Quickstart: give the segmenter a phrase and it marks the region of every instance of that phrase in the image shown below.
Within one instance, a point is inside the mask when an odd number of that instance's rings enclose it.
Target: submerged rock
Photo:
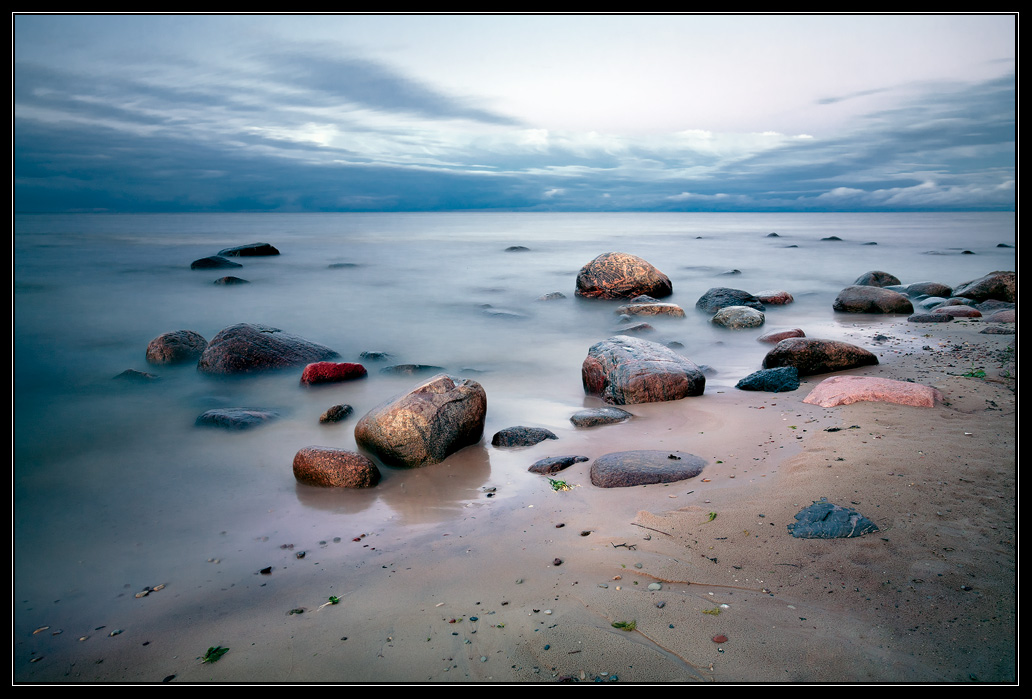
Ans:
[[[607,454],[595,459],[590,469],[590,477],[593,485],[604,488],[625,487],[650,484],[676,482],[697,476],[707,463],[699,457],[688,453],[656,450],[634,450]]]
[[[412,364],[400,364],[382,368],[379,372],[384,374],[405,375],[413,375],[423,373],[438,373],[446,370],[442,367],[432,365]]]
[[[131,383],[145,383],[158,380],[158,376],[145,372],[134,369],[127,369],[112,378],[115,380]]]
[[[293,473],[297,481],[309,485],[324,487],[365,488],[374,486],[380,481],[381,475],[379,469],[370,459],[358,453],[330,447],[310,446],[298,451],[293,460]]]
[[[819,539],[856,537],[879,531],[877,525],[853,509],[833,504],[822,498],[795,515],[796,522],[787,525],[788,531],[796,538],[815,538]]]
[[[576,294],[583,297],[606,299],[632,298],[640,294],[647,294],[656,298],[668,297],[672,292],[672,286],[668,277],[642,258],[626,253],[610,252],[601,254],[582,268],[578,274],[576,281]]]
[[[744,290],[721,287],[714,287],[706,291],[696,302],[696,308],[709,314],[713,314],[726,307],[733,306],[745,306],[760,311],[766,310],[764,304],[754,295]]]
[[[782,290],[761,290],[753,295],[763,304],[768,305],[785,305],[794,302],[794,298],[789,292]]]
[[[531,446],[547,439],[559,439],[556,435],[549,430],[543,428],[520,426],[514,426],[499,431],[492,437],[492,445],[500,447],[516,447]]]
[[[191,269],[204,269],[233,268],[242,267],[243,265],[220,256],[211,256],[199,259],[191,263]]]
[[[615,312],[620,314],[637,315],[668,315],[676,317],[684,317],[685,313],[683,309],[676,304],[671,303],[653,302],[637,302],[618,307]]]
[[[954,319],[951,315],[939,313],[920,313],[909,316],[907,322],[920,323],[949,322]]]
[[[747,306],[727,306],[717,311],[711,319],[711,323],[731,329],[741,329],[758,327],[763,325],[765,321],[765,316],[763,312]]]
[[[600,395],[605,402],[615,405],[668,401],[703,394],[705,386],[705,376],[697,365],[663,345],[645,340],[624,335],[618,335],[593,345],[582,365],[582,380],[586,393]]]
[[[780,342],[768,352],[763,361],[763,368],[772,368],[784,366],[793,366],[797,368],[800,376],[804,376],[845,370],[865,366],[878,364],[878,359],[874,354],[867,350],[852,344],[840,341],[811,338],[789,338]]]
[[[145,355],[148,362],[152,364],[164,365],[184,363],[197,361],[207,346],[207,340],[198,333],[190,330],[179,330],[164,333],[151,340],[147,347]]]
[[[978,310],[969,306],[963,305],[946,305],[935,308],[932,312],[932,315],[945,315],[957,318],[974,318],[981,317],[982,313]]]
[[[881,271],[869,271],[859,277],[853,284],[863,286],[885,287],[902,284],[899,278],[889,273]]]
[[[1016,273],[1012,271],[994,271],[978,279],[963,283],[954,290],[953,295],[973,299],[980,302],[990,299],[1012,302],[1016,302]]]
[[[226,285],[224,286],[246,284],[250,283],[249,281],[235,276],[224,276],[214,281],[213,284],[218,285]]]
[[[279,250],[270,244],[266,243],[253,243],[227,248],[219,251],[218,256],[271,256],[280,254]]]
[[[795,337],[805,337],[805,334],[801,328],[790,329],[775,331],[771,331],[759,336],[757,339],[758,341],[772,344],[776,344],[782,340]]]
[[[267,326],[251,324],[237,324],[220,331],[208,344],[198,361],[198,369],[203,373],[221,375],[237,374],[292,367],[335,358],[339,356],[335,351],[297,336]]]
[[[406,393],[391,399],[369,411],[356,425],[355,436],[359,446],[371,452],[387,465],[404,467],[418,467],[443,461],[447,456],[464,447],[479,442],[483,434],[487,403],[486,392],[476,381],[440,374],[429,379]]]
[[[267,409],[261,409],[237,407],[235,408],[219,408],[206,411],[196,418],[195,424],[199,426],[217,427],[240,430],[259,426],[278,417],[278,413]]]
[[[345,404],[339,404],[331,407],[322,414],[319,419],[320,423],[334,423],[343,420],[353,412],[352,406]]]

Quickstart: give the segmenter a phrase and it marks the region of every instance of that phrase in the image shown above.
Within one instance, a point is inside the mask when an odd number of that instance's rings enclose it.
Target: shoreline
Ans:
[[[450,521],[400,529],[390,522],[321,548],[300,522],[283,522],[308,556],[280,549],[272,575],[229,575],[189,589],[174,584],[140,600],[126,594],[123,633],[107,637],[114,624],[79,642],[77,629],[17,636],[13,674],[18,683],[147,683],[164,681],[233,683],[560,682],[1016,682],[1016,367],[999,374],[1012,335],[981,335],[985,322],[959,320],[930,327],[895,318],[856,329],[866,345],[875,334],[880,365],[804,378],[798,391],[778,394],[725,390],[669,403],[628,406],[637,417],[627,423],[583,430],[559,443],[491,455],[492,493],[458,504]],[[591,487],[584,462],[557,475],[577,487],[553,493],[543,478],[524,473],[541,456],[575,452],[589,456],[633,448],[682,449],[708,460],[702,475],[680,483],[608,490]],[[826,409],[801,403],[817,382],[840,373],[913,380],[942,390],[945,400],[931,409],[869,402]],[[821,497],[859,510],[881,529],[859,539],[795,540],[786,530],[795,513]],[[415,512],[464,460],[461,452],[425,478],[430,496],[412,502]],[[197,657],[214,644],[231,649],[217,663],[201,664]],[[542,488],[505,487],[530,478],[542,479]],[[963,376],[982,365],[985,378]],[[611,626],[634,621],[633,632]]]

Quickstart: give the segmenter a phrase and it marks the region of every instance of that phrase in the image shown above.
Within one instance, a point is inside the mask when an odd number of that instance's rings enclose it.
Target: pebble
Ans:
[[[721,643],[725,643],[728,641],[728,637],[722,634],[712,637],[713,642],[720,644]]]
[[[651,591],[657,591],[662,589],[662,585],[661,584],[657,582],[653,582],[648,585],[648,589]]]

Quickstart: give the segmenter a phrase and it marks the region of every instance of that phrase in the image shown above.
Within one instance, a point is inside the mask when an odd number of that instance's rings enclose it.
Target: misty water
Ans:
[[[419,529],[447,522],[492,485],[505,481],[510,492],[539,485],[518,456],[489,446],[492,433],[514,424],[547,427],[562,439],[575,431],[568,416],[599,401],[583,393],[579,368],[591,344],[619,332],[618,304],[574,297],[577,270],[604,251],[638,254],[668,275],[687,318],[648,318],[655,329],[648,339],[680,342],[679,352],[710,369],[706,391],[733,391],[736,381],[759,368],[768,347],[755,339],[768,330],[801,327],[809,336],[835,338],[883,319],[832,312],[834,296],[866,271],[883,270],[910,282],[937,281],[954,286],[996,270],[1015,270],[1015,237],[1014,213],[702,214],[389,213],[359,214],[17,215],[14,238],[14,401],[13,504],[16,627],[36,622],[27,610],[59,600],[90,625],[91,611],[130,591],[177,576],[182,587],[214,575],[207,560],[245,549],[261,537],[302,533],[325,546],[372,526]],[[371,407],[417,384],[421,377],[381,374],[382,367],[403,363],[434,365],[482,383],[489,399],[484,441],[435,466],[414,470],[384,468],[382,485],[367,491],[322,490],[296,484],[290,466],[296,450],[312,444],[355,449],[353,425]],[[229,379],[201,375],[194,366],[152,367],[143,358],[149,340],[165,332],[189,328],[210,339],[223,328],[240,322],[266,324],[333,348],[344,361],[361,361],[370,373],[365,379],[312,389],[299,386],[300,368]],[[708,288],[790,291],[794,304],[768,307],[764,328],[732,331],[716,327],[694,304]],[[196,417],[212,407],[268,407],[281,417],[253,430],[231,431],[195,426]],[[270,242],[281,256],[237,259],[244,267],[231,270],[190,270],[190,262],[230,246]],[[228,581],[252,572],[253,559],[229,556],[217,573]],[[338,402],[353,405],[354,415],[340,424],[320,425],[319,414]],[[154,373],[159,380],[139,384],[113,379],[127,368]],[[212,282],[229,273],[249,283],[223,287]],[[388,352],[385,361],[363,361],[361,352]],[[564,298],[538,300],[553,291]]]

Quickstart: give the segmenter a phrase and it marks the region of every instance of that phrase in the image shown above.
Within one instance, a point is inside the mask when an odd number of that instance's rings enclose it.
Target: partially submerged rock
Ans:
[[[674,303],[652,302],[640,302],[619,306],[615,312],[620,314],[637,315],[667,315],[675,317],[685,317],[685,312],[681,307]]]
[[[177,364],[197,361],[207,346],[207,340],[198,333],[190,330],[179,330],[164,333],[151,340],[147,347],[145,355],[148,362],[152,364],[165,365]]]
[[[704,392],[705,378],[701,369],[693,362],[660,344],[624,335],[618,335],[592,345],[582,366],[582,380],[586,393],[599,395],[608,404],[619,405],[666,401],[700,395]]]
[[[796,522],[786,525],[794,538],[813,538],[820,539],[857,537],[879,531],[878,526],[854,509],[833,504],[822,498],[795,515]]]
[[[944,315],[956,318],[974,318],[981,317],[982,313],[978,310],[969,306],[963,305],[946,305],[935,308],[932,312],[933,315]]]
[[[905,294],[875,286],[852,285],[845,288],[840,292],[833,303],[833,310],[837,312],[860,313],[903,313],[912,314],[914,310],[912,303]]]
[[[371,452],[385,464],[403,467],[417,467],[441,462],[449,455],[462,448],[479,442],[483,434],[487,403],[486,393],[480,384],[470,379],[454,378],[445,374],[440,374],[429,379],[406,393],[389,400],[369,411],[356,425],[355,436],[358,445]]]
[[[352,406],[345,404],[339,404],[331,407],[322,414],[319,419],[320,423],[334,423],[343,420],[353,412]]]
[[[324,487],[366,488],[375,486],[380,480],[381,476],[379,469],[370,459],[358,453],[332,447],[310,446],[298,451],[293,460],[293,472],[297,481],[309,485]]]
[[[589,461],[588,457],[577,455],[567,456],[549,457],[539,460],[529,467],[528,471],[539,474],[547,475],[559,472],[577,463]]]
[[[237,324],[220,331],[208,344],[198,361],[198,369],[203,373],[221,375],[237,374],[292,367],[330,359],[340,356],[334,350],[280,330],[262,325],[248,324]]]
[[[703,459],[690,453],[655,450],[634,450],[607,454],[596,459],[590,469],[590,477],[593,485],[604,488],[625,487],[650,484],[676,482],[697,476],[703,469],[706,463]]]
[[[246,284],[250,283],[249,281],[232,275],[218,278],[212,283],[216,285],[225,285],[225,286]]]
[[[227,248],[219,251],[218,256],[271,256],[280,254],[279,250],[270,244],[266,243],[253,243]]]
[[[364,377],[368,374],[364,366],[358,363],[344,362],[331,362],[325,361],[308,364],[303,371],[300,381],[301,385],[314,385],[318,384],[342,382]]]
[[[576,282],[576,295],[584,297],[606,299],[632,298],[640,294],[647,294],[659,299],[672,294],[672,286],[668,277],[642,258],[626,253],[610,252],[601,254],[582,268],[578,274]]]
[[[714,314],[726,306],[746,306],[761,311],[766,310],[764,304],[754,295],[744,290],[721,287],[714,287],[706,291],[696,302],[696,308],[710,314]]]
[[[634,417],[631,413],[616,407],[603,407],[599,408],[581,410],[571,416],[570,420],[576,427],[592,427],[600,425],[619,423]]]
[[[906,321],[914,323],[924,323],[949,322],[953,320],[952,315],[931,313],[918,313],[908,317]]]
[[[531,446],[547,439],[559,439],[554,433],[544,428],[520,426],[514,426],[499,431],[492,437],[492,445],[499,447],[518,447]]]
[[[954,290],[953,295],[973,299],[980,302],[990,299],[994,299],[1011,302],[1016,302],[1016,273],[1012,271],[994,271],[978,279],[963,283]]]
[[[798,369],[792,365],[767,369],[762,369],[743,378],[736,384],[736,388],[743,390],[774,392],[784,392],[796,390],[800,386]]]
[[[711,319],[712,323],[731,329],[741,329],[758,327],[763,325],[765,321],[765,316],[763,312],[747,306],[727,306],[717,311]]]
[[[919,407],[934,407],[935,403],[943,398],[941,392],[934,388],[917,383],[874,377],[852,376],[836,376],[821,381],[802,402],[823,407],[831,407],[863,401],[879,401]]]
[[[264,424],[278,417],[278,413],[272,410],[251,408],[236,407],[232,408],[219,408],[206,411],[196,418],[195,424],[199,426],[217,427],[240,430],[251,428]]]
[[[788,291],[782,290],[763,290],[755,293],[754,295],[762,304],[769,305],[785,305],[794,302],[794,298]]]
[[[846,342],[813,338],[789,338],[780,342],[768,352],[763,361],[763,368],[772,368],[784,366],[793,366],[797,368],[800,376],[804,376],[839,371],[878,364],[878,358],[870,351]]]
[[[805,334],[801,328],[790,329],[767,332],[757,338],[758,341],[772,344],[776,344],[782,340],[795,337],[805,337]]]
[[[216,255],[198,259],[191,263],[191,269],[205,269],[234,268],[244,266],[224,257]]]
[[[853,284],[864,286],[884,287],[902,284],[899,278],[889,273],[881,271],[869,271],[859,277]]]

